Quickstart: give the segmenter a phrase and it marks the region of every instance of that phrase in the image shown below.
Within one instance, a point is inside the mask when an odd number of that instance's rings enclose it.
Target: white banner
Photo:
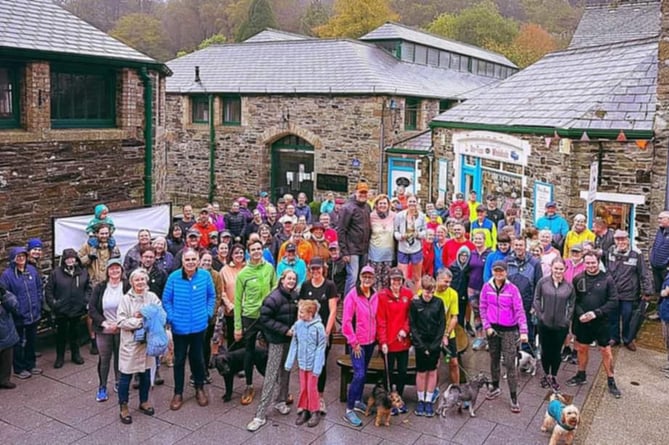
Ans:
[[[113,236],[123,256],[133,246],[137,243],[137,233],[141,228],[150,230],[152,237],[164,236],[168,233],[171,223],[171,204],[163,204],[152,207],[146,207],[122,211],[110,211],[109,216],[113,220],[115,227]],[[54,218],[54,256],[60,256],[65,248],[72,248],[78,251],[88,239],[85,229],[94,214],[71,217]]]

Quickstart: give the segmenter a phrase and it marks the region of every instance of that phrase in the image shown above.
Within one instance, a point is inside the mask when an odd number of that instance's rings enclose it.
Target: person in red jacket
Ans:
[[[377,336],[381,351],[386,357],[386,373],[389,373],[391,384],[396,386],[397,392],[401,397],[406,383],[409,349],[411,345],[409,337],[410,328],[409,323],[409,310],[413,296],[411,291],[404,286],[404,277],[400,269],[394,268],[389,272],[390,287],[382,289],[378,294],[377,325]],[[392,415],[408,412],[404,404],[400,409],[393,407],[391,411]],[[395,369],[397,370],[397,378],[392,374]]]
[[[464,246],[468,247],[470,251],[474,251],[475,247],[473,243],[466,238],[466,233],[464,225],[460,223],[455,223],[453,226],[453,237],[447,241],[442,251],[442,259],[444,267],[450,267],[455,260],[458,252],[461,247]]]
[[[435,231],[432,229],[426,229],[426,237],[422,241],[423,262],[422,265],[422,276],[427,275],[434,277],[435,269],[434,271],[435,259],[435,251],[434,247]]]

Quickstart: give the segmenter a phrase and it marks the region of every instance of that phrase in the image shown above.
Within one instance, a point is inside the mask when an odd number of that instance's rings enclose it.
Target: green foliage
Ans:
[[[227,40],[225,36],[221,34],[216,34],[204,40],[198,45],[197,49],[200,50],[205,48],[211,45],[218,44],[222,44],[226,43]]]
[[[336,0],[334,7],[334,16],[325,24],[316,28],[313,32],[320,37],[339,37],[358,38],[383,24],[388,21],[399,21],[399,16],[391,8],[388,0]]]
[[[414,0],[410,1],[404,0],[391,0],[391,8],[400,15],[401,21],[405,25],[422,27],[427,25],[432,22],[435,18],[444,13],[455,13],[465,8],[471,4],[471,0]]]
[[[582,13],[582,8],[573,7],[568,0],[520,0],[528,20],[528,22],[540,25],[550,33],[563,38],[570,38],[579,22]]]
[[[501,45],[509,45],[519,33],[518,24],[513,20],[501,16],[495,3],[491,0],[484,0],[479,3],[463,10],[457,14],[442,14],[427,27],[428,31],[466,43],[482,47],[486,47],[492,44]]]
[[[160,61],[164,61],[169,59],[171,55],[167,48],[167,39],[160,21],[152,15],[141,13],[133,13],[120,18],[110,33],[114,37],[120,40],[130,46]]]
[[[268,0],[252,0],[248,12],[248,17],[240,26],[235,39],[240,42],[245,40],[263,30],[269,27],[272,28],[276,28],[277,26],[276,20],[271,6]]]
[[[313,31],[316,28],[326,23],[330,19],[331,13],[330,9],[319,0],[312,0],[311,2],[300,19],[300,27],[299,31],[303,34],[313,36],[315,35]]]

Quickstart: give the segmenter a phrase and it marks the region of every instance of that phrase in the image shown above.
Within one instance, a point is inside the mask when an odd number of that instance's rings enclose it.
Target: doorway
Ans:
[[[292,194],[296,199],[299,192],[304,192],[307,196],[308,203],[313,200],[315,174],[314,173],[314,147],[305,140],[295,135],[288,135],[274,142],[271,147],[272,159],[271,177],[272,191],[272,198],[274,202],[280,197],[287,193]]]

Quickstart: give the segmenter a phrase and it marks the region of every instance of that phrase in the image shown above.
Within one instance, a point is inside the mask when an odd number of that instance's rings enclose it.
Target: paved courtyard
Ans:
[[[272,410],[268,412],[268,423],[256,433],[246,432],[245,425],[253,418],[261,389],[262,377],[255,378],[256,398],[252,405],[242,407],[239,402],[244,385],[244,379],[235,379],[235,393],[231,402],[225,403],[221,400],[223,389],[223,379],[213,371],[213,384],[205,386],[210,398],[210,406],[203,408],[196,405],[193,388],[186,387],[184,407],[178,412],[169,411],[169,402],[173,392],[171,368],[163,368],[166,385],[153,388],[151,397],[156,409],[155,417],[145,416],[136,410],[138,403],[136,391],[131,390],[132,425],[127,426],[120,423],[115,395],[112,391],[108,402],[95,402],[97,357],[88,355],[87,348],[82,350],[87,363],[79,367],[68,361],[62,369],[54,369],[55,351],[47,348],[38,362],[45,374],[24,381],[14,380],[18,385],[18,389],[0,391],[0,440],[3,444],[134,443],[183,444],[224,443],[228,445],[245,444],[445,444],[546,444],[549,436],[538,431],[547,405],[544,400],[546,392],[538,386],[539,376],[521,375],[519,398],[522,410],[520,414],[510,413],[508,390],[504,381],[502,397],[488,402],[482,395],[479,399],[476,419],[452,411],[445,419],[417,417],[412,413],[391,418],[391,427],[375,427],[371,418],[362,417],[364,427],[355,429],[343,421],[344,405],[338,400],[339,372],[334,359],[343,352],[343,346],[337,346],[331,351],[326,392],[329,413],[316,428],[296,427],[294,411],[285,417]],[[588,372],[588,385],[577,388],[565,388],[566,393],[575,396],[576,405],[583,405],[599,365],[599,354],[594,351]],[[489,372],[487,352],[467,352],[465,359],[468,370]],[[405,392],[405,398],[411,410],[416,404],[415,388],[409,386]],[[558,381],[563,382],[575,372],[575,365],[565,365],[561,371]],[[293,374],[290,391],[297,397],[298,391],[297,373]],[[442,390],[446,383],[446,366],[439,367]]]

